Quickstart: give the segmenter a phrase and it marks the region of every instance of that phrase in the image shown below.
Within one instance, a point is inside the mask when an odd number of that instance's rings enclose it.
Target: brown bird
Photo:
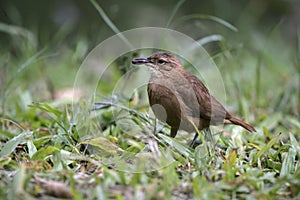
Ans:
[[[147,89],[150,105],[156,117],[161,121],[165,122],[171,126],[171,137],[175,137],[179,129],[188,131],[189,132],[195,131],[194,125],[200,130],[207,128],[211,125],[217,125],[227,123],[238,125],[251,132],[256,131],[252,126],[237,118],[230,114],[218,100],[209,93],[209,91],[201,81],[194,75],[186,71],[177,57],[169,52],[157,52],[147,58],[137,58],[132,61],[133,64],[144,64],[149,67],[151,74]],[[198,135],[197,132],[190,146],[193,146]]]

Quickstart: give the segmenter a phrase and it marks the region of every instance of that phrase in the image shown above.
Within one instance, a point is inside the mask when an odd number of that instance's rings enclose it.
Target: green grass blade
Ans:
[[[297,140],[293,134],[291,133],[289,133],[289,136],[292,148],[294,148],[300,158],[300,146]]]
[[[277,141],[279,138],[281,134],[278,134],[278,135],[272,138],[261,150],[257,152],[255,159],[256,161],[261,157],[266,154]]]
[[[127,45],[131,48],[133,48],[129,41],[128,40],[120,31],[110,19],[98,3],[94,0],[90,0],[90,1],[96,9],[102,18],[105,22],[112,30],[115,34],[119,34],[118,35],[126,44]]]
[[[280,173],[280,177],[282,177],[289,174],[293,173],[295,169],[295,165],[296,151],[294,148],[290,148],[282,164],[282,167]]]
[[[161,138],[172,147],[174,148],[182,155],[189,158],[192,158],[193,156],[191,152],[188,148],[176,141],[176,139],[169,137],[163,134],[158,134],[160,138]]]
[[[234,26],[228,22],[222,19],[215,16],[210,15],[198,14],[190,14],[192,15],[188,15],[184,16],[177,21],[177,24],[183,23],[189,20],[194,19],[203,19],[210,20],[222,25],[232,31],[237,32],[238,32],[238,29]]]
[[[186,0],[182,0],[178,1],[173,10],[170,17],[169,18],[169,19],[166,25],[166,28],[170,28],[169,27],[175,15],[181,6],[185,1]]]
[[[201,45],[202,46],[208,43],[213,42],[218,42],[224,40],[223,36],[216,34],[212,34],[214,35],[211,35],[204,37],[199,40],[197,40],[197,43]]]
[[[53,146],[47,146],[49,147],[39,149],[32,157],[31,159],[34,160],[43,160],[48,157],[48,156],[53,154],[60,151],[59,150],[59,149]]]
[[[30,158],[37,152],[37,149],[32,140],[28,140],[27,142],[28,154]]]
[[[26,67],[30,66],[33,62],[37,61],[39,57],[45,50],[45,48],[41,50],[28,59],[26,62],[21,65],[18,69],[12,76],[7,83],[4,88],[4,92],[6,91],[16,78],[20,73],[26,69]]]
[[[0,155],[0,157],[9,155],[11,153],[15,150],[18,145],[18,144],[23,143],[24,143],[28,134],[28,132],[24,132],[20,134],[11,139],[7,142],[6,142],[1,150]]]
[[[0,22],[0,31],[13,35],[18,35],[23,37],[27,39],[31,45],[35,48],[37,47],[37,40],[33,33],[30,31],[22,27],[11,25],[10,25],[3,23]]]

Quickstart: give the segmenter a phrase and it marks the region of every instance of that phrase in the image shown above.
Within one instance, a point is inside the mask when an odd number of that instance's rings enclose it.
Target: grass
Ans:
[[[171,199],[299,199],[300,177],[300,147],[299,142],[300,134],[299,111],[299,66],[296,61],[300,59],[300,55],[295,48],[282,54],[282,49],[290,49],[287,43],[275,41],[284,41],[278,28],[267,36],[252,32],[248,43],[238,31],[233,34],[240,36],[239,42],[231,42],[229,36],[223,35],[221,40],[205,40],[205,46],[211,53],[223,77],[227,95],[227,108],[251,123],[259,131],[250,134],[234,126],[213,127],[211,138],[200,132],[201,143],[194,148],[188,148],[192,135],[182,132],[175,139],[169,137],[169,128],[148,115],[141,93],[130,100],[119,97],[117,102],[109,102],[109,92],[112,86],[103,84],[99,88],[101,103],[96,105],[94,112],[85,101],[78,102],[77,123],[74,123],[71,101],[50,98],[48,93],[56,93],[73,80],[66,80],[74,69],[66,67],[80,64],[87,46],[80,41],[75,51],[63,46],[64,55],[56,56],[51,48],[40,51],[36,50],[25,40],[18,50],[20,56],[15,57],[8,51],[8,61],[1,63],[0,70],[7,73],[7,77],[1,79],[1,92],[0,147],[0,196],[10,199]],[[117,66],[129,66],[131,53],[112,64],[111,75],[122,76]],[[180,20],[188,20],[195,17],[205,18],[227,28],[236,28],[222,19],[201,15],[189,15]],[[30,41],[36,41],[28,31],[16,34],[7,30],[15,44],[20,41],[19,36],[30,35]],[[48,78],[50,82],[42,81],[46,88],[32,91],[27,86]],[[178,1],[167,24],[172,28],[172,20],[176,20],[175,15],[183,1]],[[102,16],[110,26],[118,30],[108,17]],[[49,74],[42,71],[40,66],[51,68]],[[22,32],[22,28],[10,26],[14,30]],[[106,15],[102,8],[98,7],[100,14]],[[6,25],[0,25],[1,30],[6,30]],[[56,36],[62,40],[65,36]],[[52,83],[54,88],[50,90]]]

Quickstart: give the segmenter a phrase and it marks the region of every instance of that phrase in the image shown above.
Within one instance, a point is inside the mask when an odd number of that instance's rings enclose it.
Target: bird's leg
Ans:
[[[205,140],[208,141],[214,142],[214,137],[213,139],[212,134],[210,128],[209,127],[204,129],[205,136]]]
[[[208,151],[211,155],[211,156],[213,155],[212,151],[213,153],[215,146],[215,141],[213,136],[211,132],[211,130],[208,126],[208,128],[204,129],[205,137],[206,143],[205,141]]]
[[[207,141],[209,141],[213,143],[214,143],[214,137],[213,139],[212,134],[210,128],[206,128],[203,130],[204,134],[204,140],[206,140],[201,142],[205,142],[207,145],[208,148],[209,146],[208,147]],[[189,147],[193,147],[195,143],[197,138],[198,138],[198,132],[196,132],[194,137],[192,141],[189,146]]]
[[[189,147],[193,147],[195,142],[198,137],[198,133],[196,132],[194,137],[192,141],[189,146]]]
[[[153,134],[156,135],[157,127],[157,118],[155,117],[154,121],[154,125]]]

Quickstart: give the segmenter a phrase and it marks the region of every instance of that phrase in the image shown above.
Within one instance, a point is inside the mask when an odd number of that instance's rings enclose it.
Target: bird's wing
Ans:
[[[205,86],[196,76],[190,73],[186,72],[183,77],[187,80],[185,85],[180,87],[183,91],[179,91],[180,94],[183,94],[182,97],[183,100],[186,104],[192,111],[192,115],[195,117],[199,117],[210,121],[214,124],[223,123],[223,122],[226,117],[226,115],[229,115],[225,109],[220,102],[213,97]],[[193,99],[196,99],[196,102],[194,103]]]

